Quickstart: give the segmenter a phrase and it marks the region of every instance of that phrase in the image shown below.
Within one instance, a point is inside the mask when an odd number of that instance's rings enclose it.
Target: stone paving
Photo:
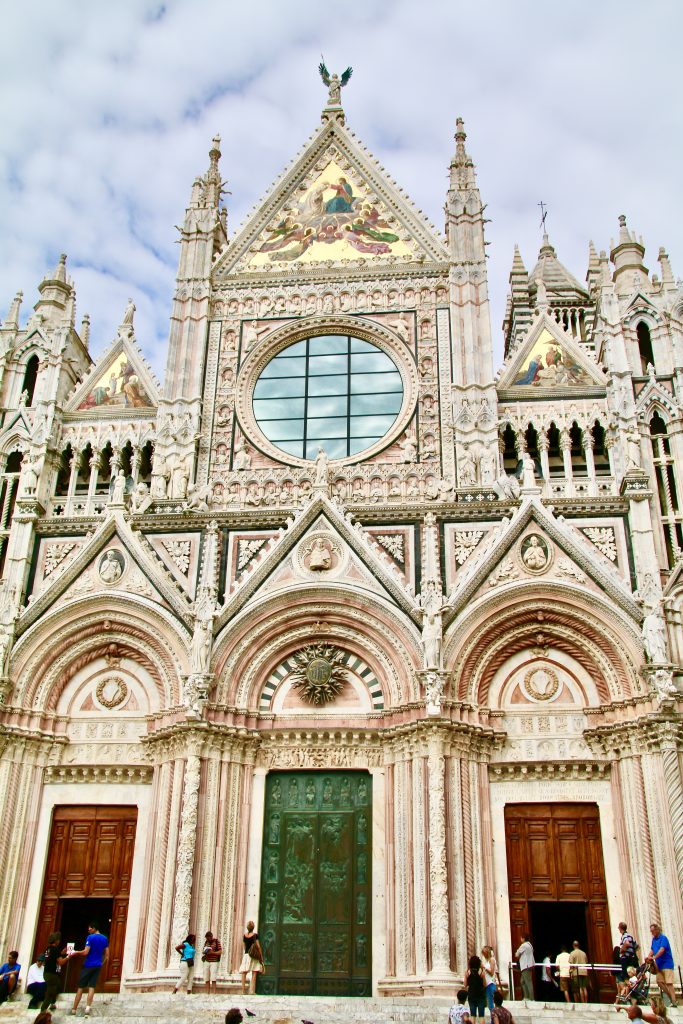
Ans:
[[[245,1024],[299,1024],[303,1021],[322,1024],[446,1024],[450,999],[378,999],[266,996],[242,996],[238,994],[201,995],[139,994],[120,995],[97,995],[91,1017],[114,1024],[223,1024],[225,1011],[235,1005],[243,1012]],[[515,1002],[506,1004],[513,1014],[516,1024],[593,1024],[599,1022],[618,1024],[626,1021],[625,1015],[615,1016],[614,1006],[602,1004],[569,1005]],[[19,1000],[0,1007],[0,1024],[27,1024],[35,1018],[36,1011],[27,1011],[24,996]],[[62,996],[53,1017],[56,1022],[72,1020],[68,1013],[72,998]],[[683,1010],[670,1010],[671,1021],[683,1024]],[[84,1018],[82,1003],[76,1019]],[[245,1012],[246,1007],[255,1015],[250,1018]]]

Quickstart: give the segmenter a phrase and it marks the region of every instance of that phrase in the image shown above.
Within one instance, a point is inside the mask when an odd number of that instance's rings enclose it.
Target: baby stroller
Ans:
[[[650,984],[650,962],[646,960],[643,964],[638,967],[635,972],[628,980],[626,990],[617,996],[616,1001],[616,1005],[630,1005],[633,999],[639,1005],[646,1005]]]

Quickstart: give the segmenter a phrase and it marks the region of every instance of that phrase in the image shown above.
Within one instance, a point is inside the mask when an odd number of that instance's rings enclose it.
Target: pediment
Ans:
[[[661,313],[647,296],[641,291],[635,291],[629,300],[624,318],[625,323],[640,315],[645,315],[653,319],[658,322],[662,321]]]
[[[325,496],[318,495],[290,521],[286,530],[267,538],[243,570],[226,590],[225,603],[218,621],[219,629],[251,601],[287,589],[294,590],[312,586],[348,586],[368,592],[396,607],[417,621],[419,611],[413,595],[406,585],[405,578],[379,543]]]
[[[533,582],[537,584],[564,584],[609,597],[637,622],[643,617],[640,609],[616,568],[610,567],[578,529],[563,519],[557,519],[535,498],[524,501],[511,519],[504,521],[488,533],[456,579],[448,596],[446,617],[452,619],[468,605],[498,589]]]
[[[532,325],[526,338],[517,349],[507,365],[503,366],[497,386],[498,393],[505,392],[505,397],[562,397],[586,394],[604,393],[607,381],[601,370],[587,355],[576,341],[552,318],[542,313]]]
[[[120,336],[90,369],[86,377],[76,388],[65,408],[66,414],[87,417],[135,416],[141,413],[156,411],[159,399],[158,385],[141,352],[130,338]]]
[[[668,417],[677,417],[680,411],[672,394],[661,382],[651,378],[638,394],[636,402],[636,416],[645,415],[655,411],[655,407],[659,405]]]
[[[449,258],[444,241],[371,156],[356,141],[352,133],[338,122],[330,122],[320,128],[301,154],[275,184],[268,195],[220,256],[213,273],[214,281],[233,273],[259,274],[265,271],[286,270],[292,265],[366,265],[376,263],[444,262]]]
[[[150,599],[173,613],[188,625],[190,620],[190,602],[178,585],[170,579],[151,550],[146,549],[144,540],[130,528],[123,515],[118,512],[106,519],[88,539],[66,538],[64,542],[74,544],[76,551],[67,550],[64,557],[67,566],[58,572],[52,571],[35,582],[29,603],[16,622],[19,635],[47,612],[74,599],[107,595],[111,597],[130,597],[137,596]]]

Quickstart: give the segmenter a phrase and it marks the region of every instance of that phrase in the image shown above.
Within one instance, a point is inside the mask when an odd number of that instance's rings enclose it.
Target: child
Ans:
[[[468,994],[466,989],[460,989],[457,994],[457,998],[458,1002],[451,1007],[449,1011],[449,1024],[470,1024],[472,1019],[468,1009],[465,1005]]]

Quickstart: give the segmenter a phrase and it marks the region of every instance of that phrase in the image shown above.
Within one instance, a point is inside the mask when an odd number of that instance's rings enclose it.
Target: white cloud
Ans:
[[[621,212],[645,239],[651,271],[661,244],[671,253],[675,272],[683,272],[683,221],[679,178],[680,150],[678,50],[683,10],[676,2],[549,5],[541,2],[467,4],[450,0],[376,0],[338,10],[315,2],[267,0],[252,5],[213,0],[160,2],[124,0],[108,5],[79,0],[59,5],[43,1],[8,7],[3,18],[4,50],[0,68],[0,207],[3,211],[3,244],[0,256],[0,312],[20,287],[32,305],[37,285],[62,250],[67,252],[81,310],[91,313],[93,354],[108,345],[129,294],[136,300],[138,340],[162,375],[177,253],[175,224],[180,222],[194,176],[205,169],[211,135],[221,132],[231,231],[235,228],[315,127],[326,95],[315,71],[322,51],[331,69],[354,65],[354,77],[343,95],[349,125],[441,231],[455,116],[464,115],[487,212],[494,339],[500,354],[500,330],[513,244],[519,242],[528,268],[534,264],[540,239],[538,201],[550,207],[548,226],[560,258],[580,280],[585,274],[588,238],[607,249]]]

